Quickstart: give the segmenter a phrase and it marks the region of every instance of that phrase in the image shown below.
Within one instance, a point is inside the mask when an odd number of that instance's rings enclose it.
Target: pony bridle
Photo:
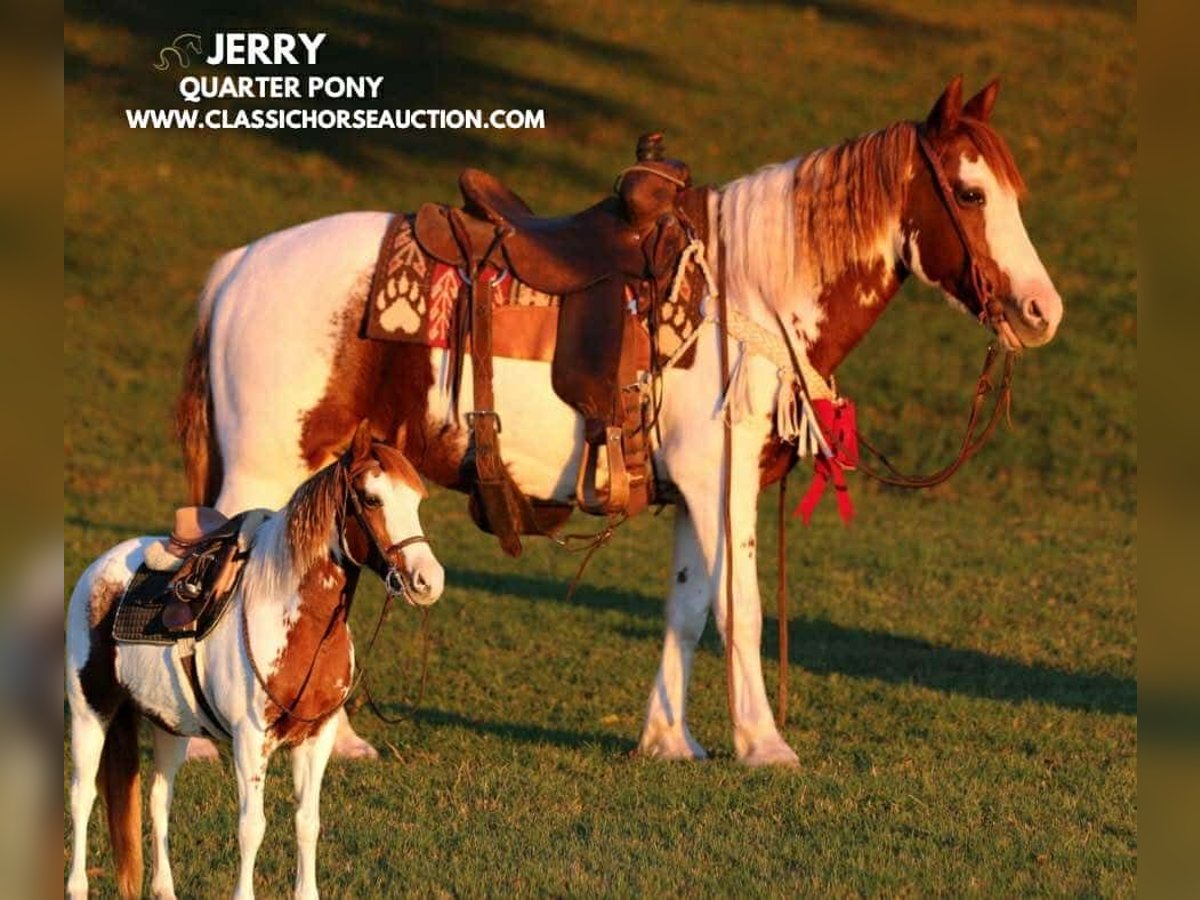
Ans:
[[[370,566],[371,552],[362,560],[356,559],[346,538],[346,511],[343,507],[339,529],[341,549],[347,560],[357,566],[368,565],[380,577],[390,597],[402,597],[411,604],[419,605],[414,595],[414,590],[406,573],[391,562],[393,555],[398,554],[406,548],[419,543],[429,544],[428,538],[420,533],[409,536],[385,548],[369,522],[348,468],[343,467],[346,483],[346,497],[355,519],[367,537],[370,547],[379,561],[378,566]]]
[[[916,129],[918,147],[936,186],[943,205],[962,244],[970,283],[978,305],[977,316],[980,323],[989,325],[998,335],[1003,330],[1007,338],[1020,343],[1004,315],[1003,304],[995,295],[995,286],[980,259],[990,259],[974,243],[962,220],[953,189],[936,153],[925,134],[923,126]]]

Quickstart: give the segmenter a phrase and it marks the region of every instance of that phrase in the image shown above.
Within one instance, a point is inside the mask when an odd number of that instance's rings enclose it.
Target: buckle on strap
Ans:
[[[495,422],[495,430],[497,434],[502,433],[502,421],[499,413],[494,410],[474,410],[466,413],[465,417],[468,428],[474,428],[476,417],[483,416],[488,416],[493,418]]]

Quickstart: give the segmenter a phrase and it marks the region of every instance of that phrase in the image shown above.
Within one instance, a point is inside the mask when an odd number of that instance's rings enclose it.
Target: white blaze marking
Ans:
[[[1020,297],[1035,287],[1050,286],[1050,278],[1029,237],[1021,218],[1017,197],[1010,188],[1002,187],[990,167],[980,158],[973,160],[964,155],[960,161],[959,176],[964,186],[981,190],[987,200],[983,208],[986,239],[990,256],[1009,277],[1014,295]]]

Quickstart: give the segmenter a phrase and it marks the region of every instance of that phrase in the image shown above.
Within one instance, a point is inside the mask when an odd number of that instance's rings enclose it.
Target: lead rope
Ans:
[[[428,607],[422,607],[422,620],[419,632],[422,645],[421,656],[421,673],[417,695],[407,711],[400,715],[391,718],[383,713],[371,690],[369,680],[364,676],[362,686],[366,702],[371,712],[384,723],[391,725],[399,724],[413,717],[423,704],[426,692],[428,671],[430,640],[429,617]]]

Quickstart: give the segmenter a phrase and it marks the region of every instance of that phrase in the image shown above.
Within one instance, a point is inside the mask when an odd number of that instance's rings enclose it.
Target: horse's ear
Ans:
[[[367,459],[370,453],[372,444],[372,435],[369,420],[364,419],[359,424],[354,434],[350,447],[350,459],[355,462]]]
[[[999,91],[999,79],[995,78],[969,100],[965,104],[962,111],[964,116],[973,118],[985,123],[990,119]]]
[[[929,132],[934,134],[951,130],[958,121],[962,108],[962,74],[952,79],[934,105],[926,120],[926,127]]]

